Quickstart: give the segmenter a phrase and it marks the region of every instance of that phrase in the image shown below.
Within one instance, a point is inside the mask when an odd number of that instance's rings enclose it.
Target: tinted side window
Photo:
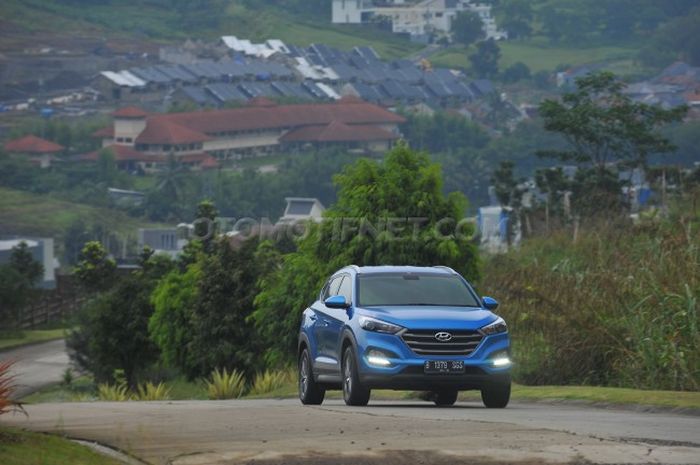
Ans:
[[[337,294],[345,297],[346,302],[352,302],[352,277],[348,276],[345,276],[340,286]]]

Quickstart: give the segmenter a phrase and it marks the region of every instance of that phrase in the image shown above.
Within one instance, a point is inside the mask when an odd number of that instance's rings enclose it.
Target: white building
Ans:
[[[372,17],[379,16],[388,18],[392,24],[392,32],[397,33],[409,34],[412,38],[419,39],[428,37],[432,34],[447,35],[451,33],[453,21],[460,12],[467,11],[472,11],[478,14],[482,20],[484,32],[487,39],[492,38],[496,40],[507,39],[507,32],[499,30],[491,13],[491,5],[473,3],[468,0],[424,0],[416,2],[401,0],[372,1],[368,0],[333,0],[332,17],[332,22],[336,24],[362,24],[370,21]]]
[[[318,223],[322,221],[325,208],[317,198],[304,198],[290,197],[285,199],[287,204],[283,217],[280,219],[278,224],[293,224],[299,222],[307,221],[311,220]]]

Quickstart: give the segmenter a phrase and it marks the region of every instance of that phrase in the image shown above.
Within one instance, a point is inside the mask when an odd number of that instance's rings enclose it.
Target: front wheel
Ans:
[[[344,352],[342,368],[343,378],[343,395],[345,403],[350,406],[365,406],[369,402],[371,390],[362,385],[359,379],[358,369],[352,347],[347,347]]]
[[[325,388],[321,387],[314,379],[312,369],[311,360],[307,349],[304,349],[301,354],[299,360],[299,397],[303,405],[319,405],[323,402],[325,395]]]
[[[481,392],[482,401],[487,408],[505,408],[509,403],[511,392],[511,384],[509,381],[502,383],[489,385],[483,388]]]

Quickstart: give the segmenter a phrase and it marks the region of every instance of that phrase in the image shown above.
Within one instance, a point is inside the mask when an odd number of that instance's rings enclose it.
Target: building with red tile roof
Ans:
[[[129,171],[135,171],[154,172],[162,170],[168,162],[168,155],[156,155],[139,152],[132,148],[126,145],[113,144],[96,151],[91,152],[80,157],[80,160],[94,162],[98,161],[103,151],[107,150],[111,152],[118,167],[118,168]],[[183,155],[177,158],[177,162],[194,170],[202,170],[215,169],[220,166],[218,161],[211,155],[204,153],[193,153],[191,154]]]
[[[172,153],[179,159],[188,155],[205,153],[220,161],[293,149],[302,144],[336,144],[355,147],[371,151],[382,151],[388,149],[393,141],[399,137],[398,125],[405,119],[381,107],[355,98],[327,104],[312,104],[278,105],[269,99],[254,99],[248,106],[240,108],[167,114],[149,114],[135,107],[120,109],[113,113],[114,121],[113,127],[101,129],[93,135],[103,139],[103,146],[116,145],[129,146],[137,152],[154,157],[163,156]],[[207,165],[213,165],[210,160]]]
[[[142,118],[148,116],[148,113],[140,108],[133,106],[128,107],[124,107],[119,109],[112,113],[112,116],[118,118],[137,118],[135,119]]]
[[[379,126],[369,125],[359,125],[351,126],[341,122],[334,121],[329,124],[305,126],[292,130],[283,135],[280,139],[282,143],[303,145],[308,143],[324,145],[343,145],[348,148],[357,149],[363,149],[375,152],[388,149],[387,144],[398,139],[398,135]]]
[[[37,154],[54,154],[62,152],[66,149],[60,145],[33,135],[28,135],[21,138],[8,141],[5,145],[5,151],[12,153]]]
[[[32,162],[37,164],[44,168],[49,167],[54,159],[53,155],[63,152],[66,149],[60,145],[33,135],[26,135],[26,136],[16,139],[7,142],[4,146],[5,151],[12,154],[16,154],[27,155]]]

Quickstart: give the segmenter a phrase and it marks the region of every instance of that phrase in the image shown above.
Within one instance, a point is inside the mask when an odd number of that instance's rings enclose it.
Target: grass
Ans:
[[[687,392],[652,390],[644,390],[624,388],[581,386],[525,386],[515,384],[512,393],[513,398],[517,400],[570,400],[610,404],[633,404],[658,407],[700,409],[700,392]]]
[[[213,39],[225,34],[232,34],[253,40],[280,39],[288,43],[305,46],[317,42],[344,49],[354,46],[371,45],[385,58],[396,58],[408,55],[421,47],[388,32],[360,26],[342,26],[330,24],[330,18],[320,17],[311,19],[290,14],[283,10],[263,6],[252,9],[232,1],[218,26],[199,28],[195,31],[177,25],[179,20],[174,10],[162,8],[146,3],[112,2],[105,4],[92,4],[89,9],[81,6],[42,0],[6,0],[0,10],[4,19],[30,32],[53,33],[61,34],[65,31],[84,36],[110,35],[142,40],[144,35],[153,40],[164,41],[180,41],[190,37]]]
[[[525,41],[509,41],[498,43],[502,54],[499,65],[501,71],[517,62],[524,62],[533,73],[544,70],[551,72],[561,65],[580,65],[594,63],[605,63],[605,68],[625,75],[638,74],[644,71],[633,61],[639,49],[629,46],[605,45],[585,46],[580,44],[568,45],[552,45],[540,38],[535,38]],[[463,47],[451,48],[441,51],[432,57],[431,61],[434,65],[458,68],[471,69],[471,64],[468,58],[475,50],[474,46],[467,48]]]
[[[621,405],[637,405],[651,407],[682,409],[700,409],[700,392],[685,392],[587,386],[528,386],[513,384],[512,399],[516,401],[578,401],[586,403]],[[69,387],[58,385],[50,387],[24,398],[23,402],[30,404],[57,402],[73,402],[96,399],[89,394],[94,390],[94,385],[88,377],[80,377]],[[200,382],[189,382],[183,379],[167,383],[171,400],[204,400],[208,398],[205,386]],[[298,397],[296,379],[288,379],[286,383],[264,393],[250,393],[242,399],[261,399],[270,398],[277,399]],[[373,400],[415,400],[418,393],[406,391],[374,390],[372,394]],[[460,399],[464,401],[480,401],[479,391],[466,391],[460,394]],[[338,391],[328,391],[326,399],[342,399],[342,393]]]
[[[2,427],[0,431],[0,462],[4,465],[63,465],[67,464],[76,465],[121,465],[121,462],[98,453],[86,447],[56,436],[29,432],[16,429]]]
[[[72,223],[79,219],[89,225],[102,225],[105,231],[112,231],[123,237],[135,237],[137,229],[141,227],[154,227],[158,225],[145,220],[132,217],[123,212],[107,208],[103,208],[60,200],[48,195],[40,195],[18,190],[0,187],[0,231],[7,235],[26,235],[50,237],[54,238],[56,245],[62,244],[65,231]]]
[[[27,330],[18,332],[4,333],[0,333],[0,350],[6,350],[34,343],[44,342],[58,339],[62,339],[65,335],[65,329],[51,329],[49,330]]]

